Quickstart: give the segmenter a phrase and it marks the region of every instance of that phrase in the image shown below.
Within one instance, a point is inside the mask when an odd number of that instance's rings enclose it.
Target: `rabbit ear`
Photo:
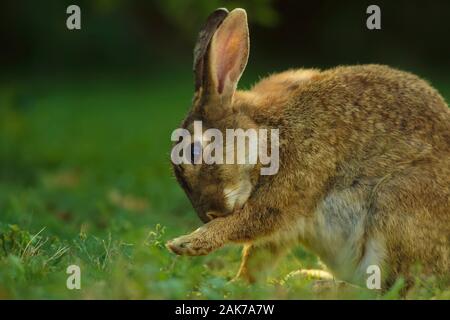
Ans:
[[[197,41],[194,50],[194,60],[193,69],[195,77],[195,92],[199,91],[201,87],[205,85],[205,73],[206,55],[212,38],[214,34],[219,26],[227,16],[229,12],[224,8],[219,8],[212,13],[207,19],[205,24],[199,33]]]
[[[236,9],[230,12],[214,34],[212,38],[209,50],[208,65],[208,73],[212,81],[209,85],[210,95],[218,95],[221,101],[230,101],[236,89],[239,80],[244,70],[248,60],[249,52],[249,34],[246,11],[242,9]]]

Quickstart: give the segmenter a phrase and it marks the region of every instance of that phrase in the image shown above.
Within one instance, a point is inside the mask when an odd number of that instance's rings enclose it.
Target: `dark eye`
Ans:
[[[202,146],[200,142],[196,141],[190,145],[190,163],[192,164],[194,164],[201,163],[197,161],[199,161],[202,155]]]

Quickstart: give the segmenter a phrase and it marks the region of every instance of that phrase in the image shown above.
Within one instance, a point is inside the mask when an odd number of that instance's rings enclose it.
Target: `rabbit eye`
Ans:
[[[190,159],[189,159],[191,164],[197,163],[198,159],[201,157],[202,153],[202,146],[200,142],[196,141],[197,142],[192,143],[190,147]]]

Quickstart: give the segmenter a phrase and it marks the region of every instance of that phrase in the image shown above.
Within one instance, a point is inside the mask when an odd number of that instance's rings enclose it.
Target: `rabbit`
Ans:
[[[237,84],[246,66],[249,55],[249,33],[246,10],[238,8],[230,11],[221,8],[212,13],[200,33],[194,52],[195,91],[191,109],[181,126],[192,134],[194,120],[202,121],[204,128],[217,128],[223,132],[228,128],[279,129],[279,171],[272,175],[260,175],[261,164],[202,164],[191,163],[173,164],[174,174],[201,219],[205,224],[190,234],[168,241],[166,247],[176,254],[192,256],[206,255],[230,243],[243,245],[242,261],[236,278],[255,282],[294,246],[301,245],[318,256],[335,278],[355,284],[366,285],[368,266],[379,266],[383,287],[391,286],[399,276],[410,279],[417,263],[424,275],[449,276],[450,253],[450,111],[441,95],[426,82],[413,74],[382,65],[339,66],[328,70],[310,69],[289,70],[263,78],[248,91],[237,90]]]

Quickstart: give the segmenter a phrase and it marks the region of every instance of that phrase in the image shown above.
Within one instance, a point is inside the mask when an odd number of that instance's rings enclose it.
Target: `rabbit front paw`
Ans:
[[[219,247],[215,242],[211,241],[212,239],[205,238],[205,236],[200,227],[200,229],[188,235],[185,235],[174,239],[167,242],[166,246],[169,250],[178,255],[197,256],[206,255],[213,251]]]

